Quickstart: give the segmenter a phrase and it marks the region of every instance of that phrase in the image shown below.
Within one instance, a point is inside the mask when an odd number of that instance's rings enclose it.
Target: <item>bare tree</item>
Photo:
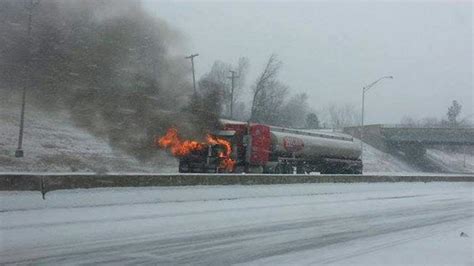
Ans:
[[[308,114],[307,115],[305,119],[305,128],[308,129],[316,129],[320,128],[320,124],[318,116],[313,112],[312,112]]]
[[[235,103],[240,95],[245,83],[245,78],[248,68],[249,63],[247,58],[241,56],[236,67],[228,63],[221,61],[215,61],[210,71],[203,76],[198,83],[201,91],[204,92],[212,88],[212,90],[220,94],[222,113],[225,115],[230,115],[231,101]],[[231,81],[229,78],[230,71],[236,68],[236,76],[239,77],[235,79],[234,90],[232,90]]]
[[[267,61],[264,69],[257,79],[252,91],[253,92],[250,121],[263,122],[271,116],[271,110],[278,108],[282,104],[287,93],[287,87],[280,83],[276,79],[281,65],[281,61],[279,61],[276,54],[272,54]],[[271,103],[277,103],[277,106],[269,104]]]
[[[191,100],[190,106],[190,110],[196,120],[200,121],[200,124],[198,130],[202,132],[216,129],[218,125],[218,119],[222,111],[222,97],[221,84],[218,83],[211,79],[201,78],[198,84],[200,89],[200,93],[194,96]]]
[[[255,108],[252,114],[251,121],[269,124],[274,125],[282,125],[283,117],[283,106],[287,97],[289,88],[287,86],[277,81],[272,81],[267,84],[266,89],[261,91],[255,102]]]
[[[234,110],[233,119],[235,119],[241,121],[246,121],[249,119],[250,115],[248,107],[244,102],[238,101],[234,104]]]
[[[280,117],[282,117],[281,126],[296,128],[304,128],[306,123],[305,119],[309,109],[307,101],[307,93],[301,93],[295,95],[289,99],[287,103],[283,105],[281,112]]]
[[[404,115],[400,121],[400,124],[401,126],[411,128],[418,127],[419,125],[418,120],[417,122],[414,118]]]
[[[461,106],[455,99],[452,103],[452,104],[448,109],[447,115],[450,126],[454,127],[457,126],[458,122],[457,123],[457,118],[461,112],[462,108],[462,104]]]
[[[439,127],[441,123],[440,120],[434,117],[424,117],[426,118],[422,118],[420,121],[421,126],[427,128],[434,128]]]
[[[330,125],[334,128],[341,128],[350,126],[354,126],[358,124],[358,115],[359,113],[353,104],[348,104],[340,105],[332,104],[327,107],[327,112]]]

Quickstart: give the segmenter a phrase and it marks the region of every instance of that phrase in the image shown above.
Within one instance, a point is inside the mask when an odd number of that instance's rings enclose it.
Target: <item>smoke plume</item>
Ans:
[[[202,111],[208,107],[195,101],[200,97],[190,97],[192,92],[189,64],[184,58],[183,47],[183,36],[164,22],[146,13],[138,2],[133,0],[105,1],[63,1],[57,0],[27,1],[5,0],[0,2],[0,88],[4,93],[20,91],[26,85],[28,102],[51,111],[61,108],[66,108],[77,126],[84,128],[96,135],[108,139],[111,145],[144,160],[151,158],[158,151],[152,146],[154,136],[162,134],[172,125],[188,136],[204,136],[204,131],[211,130],[217,119],[217,113]],[[31,13],[31,33],[28,38],[28,18]],[[194,102],[189,103],[189,98],[195,98]]]

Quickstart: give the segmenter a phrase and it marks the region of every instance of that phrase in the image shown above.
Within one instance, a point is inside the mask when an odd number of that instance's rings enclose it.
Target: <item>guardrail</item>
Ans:
[[[208,185],[257,185],[280,184],[311,183],[359,183],[388,182],[474,182],[474,175],[369,175],[273,175],[251,174],[102,174],[16,174],[0,174],[0,191],[40,191],[44,198],[46,193],[50,191],[66,189],[80,189],[111,187],[137,187],[160,186],[185,186]]]

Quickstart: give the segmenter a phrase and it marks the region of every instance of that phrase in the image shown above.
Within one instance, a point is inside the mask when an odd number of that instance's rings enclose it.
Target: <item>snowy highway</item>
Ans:
[[[355,184],[305,184],[283,185],[114,188],[63,190],[49,192],[43,202],[39,192],[0,192],[0,263],[41,264],[68,264],[91,263],[128,264],[192,264],[215,265],[238,264],[373,264],[416,264],[473,265],[474,183],[360,183]],[[468,237],[460,237],[462,231]]]

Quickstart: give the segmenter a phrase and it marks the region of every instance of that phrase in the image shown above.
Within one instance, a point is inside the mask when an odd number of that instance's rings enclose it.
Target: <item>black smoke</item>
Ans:
[[[176,126],[187,136],[202,136],[216,124],[217,111],[210,108],[211,112],[196,99],[210,100],[206,97],[192,97],[189,62],[184,59],[183,36],[160,19],[150,16],[136,0],[105,1],[15,0],[1,0],[0,5],[0,89],[4,92],[16,93],[27,85],[29,103],[52,112],[64,108],[70,111],[71,117],[77,126],[84,128],[96,135],[108,139],[111,145],[144,160],[151,158],[157,152],[153,144],[153,136],[162,134],[171,126]],[[31,35],[27,34],[28,18],[31,13]]]

